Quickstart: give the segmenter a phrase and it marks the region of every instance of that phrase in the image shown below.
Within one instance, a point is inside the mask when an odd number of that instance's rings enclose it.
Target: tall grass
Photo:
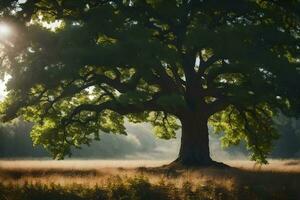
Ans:
[[[263,167],[253,166],[253,163],[241,161],[231,162],[230,164],[240,168],[224,169],[205,168],[194,170],[170,170],[166,171],[159,168],[133,168],[133,163],[126,166],[120,160],[122,168],[116,164],[110,165],[89,165],[90,162],[96,163],[101,161],[79,161],[55,162],[46,161],[49,165],[45,165],[44,160],[40,163],[29,161],[0,161],[0,200],[68,200],[107,199],[111,200],[122,199],[146,199],[151,199],[155,200],[164,199],[238,199],[244,200],[251,199],[300,199],[300,163],[296,160],[291,161],[274,161],[268,166]],[[151,166],[156,166],[154,161]]]

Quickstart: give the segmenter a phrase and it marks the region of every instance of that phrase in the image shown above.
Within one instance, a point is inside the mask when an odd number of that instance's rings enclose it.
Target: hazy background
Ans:
[[[85,145],[82,149],[74,149],[73,152],[72,158],[103,159],[156,159],[160,160],[169,159],[175,159],[178,153],[180,145],[180,132],[179,130],[176,139],[165,140],[157,138],[153,134],[151,126],[147,124],[126,124],[128,136],[103,133],[100,134],[101,141],[95,141],[89,147]],[[39,146],[34,148],[33,147],[30,135],[31,124],[18,120],[12,124],[0,124],[0,158],[6,159],[49,158],[49,153]],[[281,137],[277,142],[276,140],[274,149],[270,157],[275,158],[300,158],[300,120],[290,119],[282,116],[274,121],[276,121]],[[243,144],[222,150],[220,143],[220,138],[222,134],[217,135],[210,133],[210,147],[212,157],[217,160],[234,159],[245,159],[249,156]]]

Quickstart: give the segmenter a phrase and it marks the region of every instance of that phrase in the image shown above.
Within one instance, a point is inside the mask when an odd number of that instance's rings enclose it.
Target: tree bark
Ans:
[[[177,159],[173,162],[185,166],[212,166],[218,163],[212,160],[210,156],[209,145],[209,140],[208,127],[207,123],[209,118],[204,117],[200,117],[194,114],[190,114],[181,119],[182,128],[181,145],[179,155]]]

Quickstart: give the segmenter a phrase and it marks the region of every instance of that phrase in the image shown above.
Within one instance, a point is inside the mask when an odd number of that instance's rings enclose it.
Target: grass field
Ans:
[[[271,160],[269,165],[265,166],[261,166],[249,161],[229,161],[225,162],[234,168],[228,169],[220,169],[210,168],[182,170],[162,170],[156,167],[160,166],[170,161],[151,161],[91,160],[43,161],[21,161],[0,160],[0,200],[36,200],[73,199],[71,200],[96,199],[198,199],[300,199],[300,160]]]

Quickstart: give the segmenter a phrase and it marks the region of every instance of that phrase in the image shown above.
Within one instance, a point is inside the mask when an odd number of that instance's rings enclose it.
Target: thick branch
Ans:
[[[120,114],[123,115],[134,113],[140,113],[146,111],[163,111],[174,114],[174,111],[168,110],[156,104],[156,98],[149,101],[145,102],[140,105],[136,104],[126,104],[126,105],[116,102],[118,101],[112,100],[99,104],[82,104],[76,107],[71,113],[68,117],[62,120],[62,125],[65,126],[72,122],[74,117],[78,114],[84,111],[88,111],[92,112],[99,113],[105,110],[111,110]]]
[[[200,62],[200,65],[198,74],[203,75],[204,73],[209,67],[220,59],[218,56],[214,55],[211,56],[211,57],[206,60],[208,61],[204,61]]]
[[[218,99],[213,102],[209,104],[207,104],[208,109],[209,113],[209,117],[210,116],[227,108],[230,104],[230,102],[229,102],[224,98],[220,98]]]

